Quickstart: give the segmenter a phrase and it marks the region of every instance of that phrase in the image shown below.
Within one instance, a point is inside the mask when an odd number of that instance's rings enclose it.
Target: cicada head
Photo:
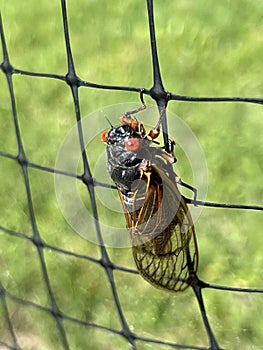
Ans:
[[[135,181],[140,178],[140,169],[145,161],[145,160],[149,155],[150,142],[142,137],[141,133],[135,131],[131,125],[123,125],[116,128],[112,128],[102,134],[102,139],[107,145],[107,159],[108,157],[107,168],[112,179],[124,195],[132,191],[132,186]]]

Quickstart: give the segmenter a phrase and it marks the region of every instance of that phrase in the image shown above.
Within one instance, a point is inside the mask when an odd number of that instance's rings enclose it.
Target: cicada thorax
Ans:
[[[176,182],[177,177],[165,159],[169,158],[165,152],[157,147],[152,147],[152,142],[146,136],[143,125],[126,116],[123,125],[109,130],[107,137],[108,172],[115,183],[121,200],[131,240],[134,259],[139,272],[146,280],[157,287],[175,291],[180,291],[187,288],[196,275],[198,263],[198,257],[197,246],[193,222],[188,208],[177,187]]]

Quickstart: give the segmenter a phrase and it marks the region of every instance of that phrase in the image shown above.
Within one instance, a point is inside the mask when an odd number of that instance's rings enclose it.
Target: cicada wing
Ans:
[[[158,230],[161,230],[162,221],[163,221],[161,205],[163,194],[162,183],[160,178],[153,173],[143,173],[140,180],[137,180],[136,190],[134,192],[132,196],[124,195],[119,189],[118,191],[122,204],[127,224],[131,237],[137,232],[140,232],[141,239],[144,241],[150,239],[157,234]]]
[[[148,188],[143,204],[134,217],[123,204],[128,227],[130,232],[134,259],[139,272],[145,279],[156,287],[176,291],[184,291],[191,283],[196,274],[198,266],[198,251],[194,227],[190,212],[177,187],[164,173],[161,174],[160,170],[153,168],[149,181]],[[136,193],[133,200],[136,201]],[[158,181],[161,176],[162,182]]]

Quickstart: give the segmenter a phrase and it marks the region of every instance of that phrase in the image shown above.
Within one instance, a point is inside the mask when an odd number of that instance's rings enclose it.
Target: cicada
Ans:
[[[113,126],[102,134],[102,139],[107,145],[107,169],[117,188],[124,212],[130,236],[134,260],[138,270],[142,277],[156,287],[173,291],[182,291],[192,284],[196,276],[198,265],[198,254],[197,243],[194,226],[189,209],[177,186],[180,180],[173,170],[171,164],[176,161],[172,151],[168,152],[156,145],[155,139],[159,134],[161,128],[152,128],[148,134],[142,124],[133,115],[147,106],[144,105],[136,110],[125,113],[120,119],[121,125],[115,128]],[[171,145],[175,144],[170,141]]]

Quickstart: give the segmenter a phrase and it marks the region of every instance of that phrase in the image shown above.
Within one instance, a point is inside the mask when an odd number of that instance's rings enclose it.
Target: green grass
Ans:
[[[176,94],[202,96],[263,96],[263,86],[261,77],[263,49],[262,27],[263,3],[259,1],[232,1],[208,2],[203,0],[189,1],[155,1],[156,30],[161,69],[166,89]],[[143,1],[71,1],[67,3],[72,49],[77,73],[84,80],[102,84],[125,85],[150,88],[152,83],[152,73],[146,5]],[[208,169],[208,200],[229,203],[262,204],[262,107],[257,105],[171,102],[168,109],[184,120],[194,132],[204,152]],[[262,214],[258,212],[205,208],[196,224],[200,255],[199,277],[211,283],[241,287],[262,287]],[[175,295],[157,290],[137,276],[115,271],[117,288],[126,319],[131,329],[139,335],[192,345],[208,346],[197,303],[191,290]],[[27,157],[31,162],[53,167],[61,144],[75,123],[74,108],[69,87],[59,81],[14,75],[14,84],[20,129]],[[11,64],[18,69],[65,74],[67,69],[60,5],[59,1],[28,1],[11,0],[0,3]],[[59,308],[70,316],[120,330],[120,324],[106,276],[102,268],[90,262],[45,250],[45,256],[50,280]],[[262,321],[263,296],[206,290],[204,296],[210,321],[219,344],[226,349],[261,349],[263,344]],[[57,203],[53,175],[30,168],[29,176],[37,224],[42,238],[48,243],[75,252],[98,258],[100,253],[99,247],[78,235],[65,220]],[[43,306],[49,306],[38,257],[34,245],[0,231],[0,281],[9,292]],[[28,235],[32,234],[25,190],[20,169],[15,161],[1,157],[0,162],[1,175],[0,198],[1,225]],[[37,349],[62,349],[57,328],[51,316],[31,307],[26,307],[8,299],[8,305],[15,330],[24,349],[33,349],[33,343],[37,342]],[[71,349],[129,349],[128,344],[120,337],[104,331],[85,328],[65,320],[64,324]],[[101,109],[105,106],[128,102],[139,102],[138,94],[81,88],[80,97],[81,112],[83,117]],[[0,150],[16,155],[17,147],[7,86],[4,75],[0,74]],[[99,131],[109,127],[102,112],[98,126],[91,122],[89,128],[96,131],[96,136],[87,148],[88,158],[95,173],[98,159],[105,149],[99,138]],[[108,248],[113,263],[134,268],[130,248]],[[175,150],[178,159],[177,170],[185,181],[191,183],[192,176],[179,148]],[[8,341],[7,328],[3,321],[3,311],[0,306],[0,341]],[[138,342],[138,350],[165,349],[157,345]],[[85,204],[90,209],[89,200],[84,184],[77,187]],[[107,212],[98,202],[101,218],[108,224]],[[117,125],[119,115],[107,115],[113,124]],[[171,128],[177,130],[172,115],[168,121]],[[105,169],[97,173],[109,182]],[[123,218],[114,225],[126,225]],[[79,163],[77,173],[83,172]],[[180,135],[172,134],[175,141]],[[147,104],[154,102],[146,97]]]

